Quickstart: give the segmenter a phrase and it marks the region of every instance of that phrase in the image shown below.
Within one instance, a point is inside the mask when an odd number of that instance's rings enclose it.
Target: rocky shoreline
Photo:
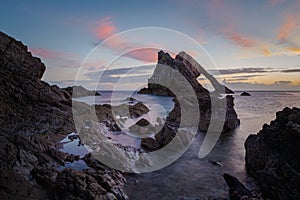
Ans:
[[[90,199],[123,200],[129,199],[124,190],[125,179],[122,173],[106,166],[89,154],[82,157],[60,151],[57,147],[58,143],[69,134],[76,131],[72,112],[80,114],[79,118],[85,119],[93,107],[84,103],[73,101],[71,96],[101,95],[95,91],[88,91],[80,87],[80,92],[74,95],[72,88],[62,89],[57,86],[52,86],[41,80],[46,68],[39,58],[33,57],[25,45],[0,31],[0,114],[0,136],[1,140],[0,149],[0,199],[69,199],[86,200]],[[260,187],[262,194],[254,194],[235,178],[225,173],[224,178],[230,189],[230,199],[300,199],[300,179],[299,175],[300,165],[299,149],[300,123],[300,108],[286,108],[276,114],[276,119],[269,124],[265,124],[260,132],[256,135],[250,135],[245,142],[246,155],[245,159],[247,172],[255,179]],[[174,59],[164,52],[159,52],[158,64],[168,65],[182,73],[189,80],[196,95],[201,113],[204,117],[198,126],[200,130],[206,131],[210,122],[211,104],[211,97],[208,91],[198,83],[196,79],[199,75],[193,66],[197,65],[184,53],[178,54]],[[143,138],[141,144],[144,150],[115,144],[116,148],[126,152],[137,153],[157,150],[168,144],[174,137],[181,121],[180,98],[174,98],[175,106],[167,118],[165,123],[158,132],[155,126],[151,126],[147,120],[142,118],[135,124],[144,130],[157,132],[153,138]],[[87,131],[87,129],[99,129],[98,123],[104,124],[110,131],[117,132],[121,130],[119,121],[112,116],[112,109],[118,110],[120,115],[126,115],[127,105],[129,109],[129,118],[137,118],[150,111],[143,103],[127,98],[129,105],[125,103],[115,107],[107,104],[95,106],[97,122],[90,122],[89,127],[85,126],[81,131]],[[232,130],[239,125],[239,120],[234,109],[234,98],[228,94],[224,99],[226,107],[226,118],[223,132]],[[139,93],[174,96],[173,92],[163,87],[154,84],[150,81],[147,89],[142,89]],[[224,90],[226,94],[233,92],[229,89],[220,85],[204,71],[201,71],[211,79],[216,89],[216,97],[220,95],[220,90]],[[88,166],[84,169],[78,170],[64,167],[68,164],[77,161],[83,161]],[[165,79],[168,74],[160,73],[159,69],[153,74],[152,79]],[[69,136],[70,140],[77,139],[77,135]],[[132,126],[133,131],[142,132]],[[185,97],[186,103],[191,99]],[[125,163],[132,160],[124,160]]]
[[[0,131],[1,142],[0,149],[0,175],[1,179],[0,188],[0,199],[107,199],[129,199],[122,189],[125,180],[121,173],[109,168],[98,162],[90,156],[83,157],[90,169],[82,170],[65,169],[59,172],[58,167],[63,166],[68,162],[80,159],[78,156],[64,153],[55,149],[56,144],[69,133],[76,131],[73,120],[71,94],[67,91],[56,86],[51,86],[41,79],[46,68],[39,58],[33,57],[26,46],[5,34],[0,31],[0,82],[1,86],[0,91],[1,116],[0,120],[1,124]]]

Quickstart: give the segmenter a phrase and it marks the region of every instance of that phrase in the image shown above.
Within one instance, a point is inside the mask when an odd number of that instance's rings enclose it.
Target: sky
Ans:
[[[279,90],[300,91],[300,21],[300,0],[254,0],[250,1],[226,0],[205,0],[117,1],[25,1],[0,1],[0,30],[21,41],[27,46],[34,56],[40,57],[47,67],[43,80],[63,87],[74,84],[80,84],[90,89],[110,90],[115,89],[131,90],[143,87],[153,72],[157,58],[157,52],[162,49],[174,56],[181,51],[185,51],[191,55],[205,68],[227,86],[234,90]],[[200,82],[209,87],[204,77],[199,77]]]

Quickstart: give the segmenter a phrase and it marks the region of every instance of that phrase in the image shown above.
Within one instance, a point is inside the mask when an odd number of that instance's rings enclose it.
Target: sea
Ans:
[[[189,148],[180,158],[170,165],[162,169],[153,172],[136,174],[125,174],[127,181],[125,185],[125,191],[128,195],[130,199],[138,200],[143,199],[158,199],[162,200],[166,199],[186,199],[190,200],[203,199],[228,199],[228,187],[223,178],[223,173],[227,173],[236,177],[250,189],[253,190],[257,189],[256,183],[247,173],[245,167],[245,150],[244,145],[245,141],[250,134],[255,134],[260,131],[265,123],[269,124],[271,120],[275,119],[276,113],[286,107],[300,107],[300,92],[251,91],[251,96],[240,96],[240,92],[235,92],[234,97],[235,109],[241,122],[240,126],[234,130],[229,132],[223,133],[211,152],[204,158],[201,159],[197,156],[205,134],[199,133]],[[101,91],[101,96],[93,97],[86,97],[75,99],[90,104],[108,104],[117,105],[126,102],[126,98],[131,96],[135,99],[144,103],[151,110],[148,114],[137,119],[144,118],[152,123],[156,123],[158,119],[164,120],[174,105],[171,97],[165,97],[153,95],[143,95],[128,91]],[[127,145],[139,147],[140,140],[133,139],[127,128],[132,124],[128,124],[124,126],[125,131],[121,134],[119,133],[114,136],[112,132],[111,134],[113,139],[120,143],[124,142]],[[89,151],[85,148],[77,145],[78,140],[70,141],[66,138],[62,151],[83,156]],[[70,163],[64,167],[80,169],[87,167],[83,161],[77,161],[77,163]],[[217,161],[220,165],[213,164]]]

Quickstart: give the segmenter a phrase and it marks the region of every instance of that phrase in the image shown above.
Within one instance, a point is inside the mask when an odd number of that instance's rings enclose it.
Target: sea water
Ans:
[[[300,92],[250,92],[251,96],[239,96],[240,92],[236,92],[234,96],[235,100],[235,109],[242,124],[233,131],[222,134],[218,142],[209,155],[202,159],[198,157],[199,150],[205,134],[198,134],[188,151],[174,163],[160,170],[150,173],[131,175],[126,175],[127,183],[125,186],[125,191],[131,199],[185,199],[226,198],[228,195],[228,188],[222,177],[223,173],[228,173],[236,177],[251,189],[255,188],[254,180],[247,176],[245,168],[245,152],[244,143],[247,137],[251,134],[255,134],[262,128],[263,124],[268,123],[276,117],[276,113],[286,107],[300,107]],[[134,98],[143,102],[146,106],[150,108],[151,121],[158,117],[165,118],[174,105],[171,97],[163,97],[152,95],[146,95],[134,94]],[[124,97],[129,97],[131,93],[126,92],[111,101],[112,91],[103,91],[101,96],[93,97],[85,97],[78,100],[91,104],[119,104],[124,103]],[[211,160],[220,162],[224,166],[215,165],[210,162]],[[124,137],[120,141],[124,141]]]

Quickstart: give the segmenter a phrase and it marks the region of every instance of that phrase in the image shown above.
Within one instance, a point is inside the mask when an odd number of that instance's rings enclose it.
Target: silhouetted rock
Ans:
[[[251,96],[250,93],[246,92],[243,92],[239,95],[242,96]]]
[[[50,86],[47,82],[40,81],[46,68],[39,58],[33,57],[26,47],[21,43],[3,33],[0,32],[0,102],[1,106],[0,111],[3,115],[0,119],[1,127],[1,131],[6,131],[12,133],[32,134],[35,133],[48,133],[52,132],[61,133],[70,132],[74,130],[72,118],[70,94],[56,86]]]
[[[254,197],[253,196],[251,192],[236,178],[228,174],[224,173],[223,176],[229,188],[230,199],[233,200],[239,200],[247,198],[249,199]]]
[[[163,130],[167,130],[169,134],[164,133],[161,131],[157,134],[157,138],[160,138],[159,144],[161,144],[161,147],[169,143],[176,134],[176,130],[179,126],[181,118],[181,109],[190,109],[185,112],[192,114],[185,116],[184,115],[185,125],[189,126],[189,122],[193,123],[195,120],[199,122],[199,130],[206,132],[210,123],[212,111],[212,97],[215,103],[215,109],[220,113],[225,112],[223,120],[225,120],[223,128],[223,132],[232,130],[238,126],[240,122],[234,109],[234,99],[231,95],[227,95],[224,99],[219,98],[221,94],[228,93],[232,93],[234,92],[222,85],[199,64],[190,56],[184,52],[180,52],[174,59],[167,53],[160,51],[158,54],[158,62],[152,76],[148,81],[148,88],[144,88],[139,91],[140,94],[151,94],[165,96],[174,96],[174,102],[175,104],[173,109],[167,118],[166,124]],[[215,92],[211,93],[200,84],[197,79],[202,74],[207,77],[215,88]],[[142,146],[150,146],[148,142],[153,144],[153,139],[143,138],[142,141]],[[195,119],[194,112],[199,108],[195,108],[195,106],[199,106],[200,115],[200,119]],[[187,92],[189,87],[191,87],[194,94],[191,92]],[[155,148],[151,149],[153,150],[157,149],[157,145],[155,142]],[[220,121],[221,119],[213,119]],[[193,101],[196,99],[196,103]]]
[[[246,154],[246,167],[249,174],[255,178],[259,185],[264,195],[273,199],[283,200],[292,199],[300,199],[300,144],[300,109],[296,108],[290,109],[291,108],[286,108],[281,111],[276,113],[276,119],[270,123],[270,125],[265,124],[262,130],[256,135],[250,135],[245,142]]]
[[[82,86],[70,86],[66,88],[62,88],[65,90],[74,98],[76,98],[88,96],[100,96],[101,94],[97,91],[91,91],[86,89]]]

